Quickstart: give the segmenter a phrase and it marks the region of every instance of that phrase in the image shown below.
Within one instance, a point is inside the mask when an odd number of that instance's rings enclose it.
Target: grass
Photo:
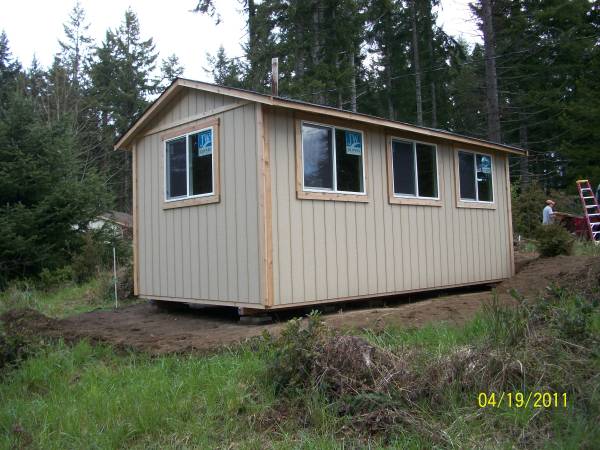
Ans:
[[[57,288],[45,290],[38,287],[33,283],[26,281],[16,282],[0,293],[0,314],[8,310],[18,308],[29,308],[34,309],[50,317],[61,318],[98,309],[108,309],[114,307],[114,300],[111,296],[110,286],[106,284],[111,275],[101,274],[100,276],[82,284],[67,283]],[[127,300],[127,304],[131,304],[131,300]]]
[[[577,239],[574,244],[573,249],[573,254],[579,256],[600,256],[600,245],[595,244],[588,240]]]
[[[433,362],[442,360],[465,346],[514,350],[521,363],[535,371],[542,366],[545,379],[539,383],[530,379],[521,389],[566,391],[569,396],[568,408],[528,409],[477,407],[477,396],[481,389],[455,383],[442,386],[435,397],[417,399],[409,411],[418,413],[428,425],[446,437],[442,445],[410,425],[392,427],[384,434],[373,435],[358,427],[359,418],[339,413],[343,399],[333,398],[318,390],[306,389],[295,395],[287,396],[278,391],[271,376],[276,344],[267,340],[258,340],[223,350],[215,355],[172,355],[153,357],[137,353],[120,353],[109,347],[81,342],[71,347],[60,342],[36,346],[32,355],[17,366],[0,371],[0,448],[137,448],[141,449],[198,448],[284,449],[395,448],[469,447],[488,448],[536,447],[553,448],[592,448],[600,439],[596,418],[600,415],[599,389],[600,357],[597,351],[583,352],[576,347],[596,349],[600,332],[600,314],[597,304],[570,293],[557,292],[554,297],[514,313],[494,303],[465,325],[433,324],[420,328],[389,327],[381,331],[364,330],[362,334],[371,344],[399,354],[408,349],[419,355],[411,364],[424,370]],[[56,315],[69,314],[87,305],[77,305],[77,300],[91,286],[79,286],[44,296],[37,292],[37,307]],[[543,319],[542,336],[561,339],[546,347],[529,338],[532,326]]]
[[[118,355],[111,348],[91,345],[84,342],[71,347],[60,344],[43,350],[37,356],[26,361],[0,385],[0,448],[11,448],[29,441],[35,448],[218,448],[232,442],[240,443],[242,448],[266,448],[274,439],[283,448],[293,448],[299,440],[308,448],[336,448],[335,437],[327,432],[338,419],[329,414],[325,405],[316,404],[311,416],[311,430],[289,429],[279,424],[277,416],[270,418],[269,413],[277,401],[274,391],[261,379],[266,365],[249,347],[242,347],[213,356],[166,356],[154,358],[134,354]],[[266,427],[274,427],[268,434],[259,432]]]

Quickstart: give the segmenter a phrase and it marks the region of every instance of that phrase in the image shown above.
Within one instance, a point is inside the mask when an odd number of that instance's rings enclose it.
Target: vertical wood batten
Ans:
[[[297,208],[289,208],[289,213],[290,233],[289,237],[290,241],[290,251],[292,256],[290,268],[291,272],[290,277],[292,285],[292,302],[299,301],[297,302],[305,301],[306,296],[305,292],[304,267],[304,261],[305,255],[303,249],[302,214],[302,210],[301,206]],[[295,143],[295,125],[293,121],[284,121],[282,125],[285,127],[284,133],[285,139],[284,148],[289,149],[294,149]],[[289,189],[288,194],[288,201],[291,203],[296,201],[296,193],[292,184],[288,184]],[[295,169],[294,165],[288,163],[288,176],[290,180],[295,180]],[[294,161],[295,151],[287,152],[288,161]]]
[[[138,212],[138,192],[137,145],[134,143],[132,147],[132,187],[133,231],[133,292],[136,297],[139,293],[139,257],[138,253],[139,249],[138,242],[138,223],[139,219]]]
[[[149,195],[149,211],[150,223],[148,224],[149,232],[149,236],[153,237],[158,236],[158,202],[154,201],[155,197],[160,195],[160,184],[158,180],[157,174],[160,170],[157,158],[150,156],[156,154],[161,154],[161,149],[157,137],[151,139],[151,147],[149,158],[151,162],[149,175],[151,180],[151,187],[146,195]],[[149,259],[151,266],[152,287],[152,292],[160,292],[161,288],[161,282],[158,261],[160,260],[159,251],[160,241],[153,238],[151,242],[151,254]]]
[[[240,117],[238,109],[224,114],[224,121],[228,121],[236,124],[235,128],[227,127],[222,127],[223,137],[227,141],[223,146],[223,155],[225,179],[223,185],[223,190],[227,198],[224,202],[225,210],[225,226],[223,232],[226,244],[226,263],[224,267],[226,273],[225,296],[231,299],[238,298],[238,266],[236,257],[237,253],[236,215],[237,207],[236,203],[237,193],[236,184],[240,181],[237,177],[236,168],[236,149],[240,144],[241,139],[240,134],[243,129],[239,121]]]

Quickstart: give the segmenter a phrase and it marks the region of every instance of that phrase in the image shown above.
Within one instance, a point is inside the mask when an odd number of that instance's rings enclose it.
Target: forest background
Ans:
[[[271,57],[279,57],[279,92],[282,96],[412,123],[527,148],[530,156],[511,160],[511,175],[517,194],[530,190],[574,192],[574,180],[582,177],[600,182],[600,154],[596,147],[600,133],[597,121],[600,116],[600,3],[586,0],[475,0],[470,6],[483,36],[483,43],[473,45],[449,35],[435,23],[438,0],[240,0],[247,30],[242,57],[229,58],[222,48],[209,58],[208,70],[215,83],[270,93]],[[113,143],[172,80],[184,72],[176,54],[159,61],[154,39],[141,35],[139,19],[129,8],[118,26],[107,30],[100,43],[89,36],[89,22],[81,5],[76,3],[66,21],[53,63],[43,68],[35,58],[27,67],[11,54],[9,35],[0,33],[0,236],[0,286],[13,278],[36,276],[44,269],[54,270],[71,263],[84,244],[82,233],[93,218],[109,209],[131,212],[131,160],[128,152],[114,152]],[[212,0],[200,0],[189,14],[204,14],[220,22],[219,5]]]

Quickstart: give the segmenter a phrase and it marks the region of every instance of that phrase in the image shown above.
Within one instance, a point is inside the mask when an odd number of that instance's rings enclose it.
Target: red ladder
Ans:
[[[600,207],[588,180],[578,180],[576,181],[579,194],[584,210],[585,218],[588,226],[589,236],[596,244],[600,244]]]

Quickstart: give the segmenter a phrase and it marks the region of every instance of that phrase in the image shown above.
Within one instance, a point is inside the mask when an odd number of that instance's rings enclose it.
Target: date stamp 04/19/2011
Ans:
[[[521,392],[480,392],[477,397],[477,405],[481,408],[522,408],[520,409],[531,408],[537,409],[546,408],[567,408],[567,393],[547,392],[531,392],[527,393]]]

